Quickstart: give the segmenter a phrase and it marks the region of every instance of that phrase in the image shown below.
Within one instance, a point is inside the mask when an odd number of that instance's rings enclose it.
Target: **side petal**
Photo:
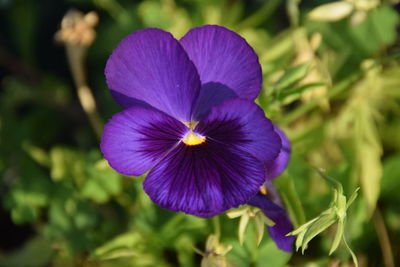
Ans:
[[[266,169],[267,173],[266,178],[267,180],[271,180],[276,177],[278,176],[284,171],[288,164],[290,159],[291,151],[291,145],[289,140],[282,130],[278,127],[274,125],[275,132],[279,135],[280,139],[281,139],[282,145],[281,149],[277,158],[272,161],[268,162],[266,165]]]
[[[113,96],[118,103],[125,108],[140,104],[146,103],[168,114],[181,121],[190,121],[192,112],[193,104],[199,93],[200,87],[200,81],[195,67],[184,50],[176,39],[169,33],[158,29],[146,29],[133,33],[122,40],[107,61],[105,72],[107,83]]]
[[[195,146],[188,146],[183,143],[181,143],[159,163],[150,171],[143,184],[144,190],[154,202],[166,209],[174,211],[180,211],[202,217],[208,217],[216,215],[232,208],[248,202],[251,197],[256,193],[265,179],[264,174],[265,170],[263,164],[251,155],[220,143],[209,140],[202,144]]]
[[[172,149],[177,145],[187,129],[182,123],[171,117],[155,109],[136,106],[125,110],[113,116],[112,118],[105,126],[101,142],[101,150],[104,156],[108,161],[111,167],[122,174],[136,176],[141,175],[147,171],[159,161]]]
[[[197,68],[202,84],[213,83],[219,83],[233,90],[240,98],[254,100],[260,92],[262,83],[262,74],[260,65],[256,54],[246,41],[246,40],[236,33],[226,28],[215,25],[208,25],[192,29],[179,41]],[[206,102],[199,104],[208,104]]]
[[[294,229],[293,227],[285,209],[284,209],[267,198],[267,196],[257,193],[247,204],[253,206],[260,208],[268,218],[275,222],[275,225],[271,227],[268,227],[268,231],[271,237],[274,241],[279,249],[289,252],[293,252],[293,244],[295,237],[293,236],[285,236]]]
[[[267,162],[275,159],[278,155],[281,149],[281,140],[275,131],[272,122],[266,118],[262,109],[256,104],[250,101],[241,99],[229,100],[213,108],[211,112],[198,124],[195,131],[209,139],[227,146],[231,146],[245,152],[249,153],[262,162]]]

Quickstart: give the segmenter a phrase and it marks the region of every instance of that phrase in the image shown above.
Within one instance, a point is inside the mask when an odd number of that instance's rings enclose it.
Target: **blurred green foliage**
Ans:
[[[191,28],[205,24],[219,24],[235,30],[249,42],[258,54],[264,75],[263,91],[257,100],[268,116],[288,134],[293,144],[293,155],[287,171],[275,181],[296,227],[317,216],[330,207],[331,187],[323,181],[313,167],[321,168],[343,185],[344,195],[349,196],[360,186],[359,196],[347,211],[346,223],[342,230],[359,260],[360,266],[398,266],[400,261],[400,137],[399,1],[374,1],[374,7],[365,7],[366,0],[338,1],[333,7],[352,5],[347,11],[314,8],[332,1],[224,0],[145,0],[141,1],[119,0],[1,0],[0,5],[0,194],[1,201],[0,214],[1,235],[0,248],[0,266],[198,266],[203,258],[203,266],[334,266],[351,264],[351,258],[343,245],[330,257],[329,251],[337,229],[332,226],[311,241],[305,255],[279,251],[266,234],[258,247],[258,237],[249,226],[242,246],[237,239],[238,220],[231,220],[224,214],[209,220],[163,210],[151,202],[140,187],[143,177],[133,178],[121,176],[110,168],[99,152],[99,142],[78,100],[63,47],[54,42],[54,35],[64,14],[72,7],[85,11],[95,10],[100,18],[95,42],[88,50],[86,65],[89,82],[104,122],[119,109],[110,96],[103,77],[104,65],[113,48],[126,35],[141,28],[158,27],[171,32],[179,39]],[[214,239],[206,244],[207,236],[216,233],[219,239]],[[231,248],[218,255],[219,248]]]

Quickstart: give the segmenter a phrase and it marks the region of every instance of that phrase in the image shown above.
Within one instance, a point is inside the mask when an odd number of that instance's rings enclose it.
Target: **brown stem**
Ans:
[[[385,224],[384,220],[380,211],[378,207],[377,207],[372,217],[375,228],[381,249],[382,254],[385,267],[395,267],[393,255],[389,237]]]

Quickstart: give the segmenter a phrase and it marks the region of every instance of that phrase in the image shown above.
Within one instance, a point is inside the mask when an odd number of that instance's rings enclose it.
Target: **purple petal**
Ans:
[[[220,105],[213,108],[211,112],[199,123],[195,131],[207,138],[225,145],[235,147],[240,150],[247,152],[263,162],[274,160],[278,155],[281,149],[281,141],[278,134],[274,131],[274,127],[270,120],[265,117],[263,110],[254,103],[250,101],[241,99],[229,100]]]
[[[207,25],[197,28],[191,29],[180,41],[190,58],[194,63],[199,73],[202,84],[213,83],[219,83],[232,90],[241,98],[250,100],[254,100],[261,90],[262,78],[261,66],[258,61],[258,57],[254,51],[242,37],[234,32],[223,27],[214,25]],[[203,102],[197,105],[206,104],[208,102]],[[219,91],[219,86],[214,89]]]
[[[288,164],[290,159],[291,149],[291,145],[289,140],[281,129],[275,125],[274,126],[275,132],[278,134],[282,142],[282,146],[279,154],[277,158],[270,162],[266,164],[267,175],[266,176],[267,180],[271,180],[276,177],[278,176],[284,171]]]
[[[287,214],[286,210],[281,207],[270,200],[269,200],[267,196],[257,193],[247,204],[253,206],[260,208],[268,218],[275,222],[275,225],[271,227],[268,227],[268,231],[271,237],[274,241],[279,249],[289,252],[293,252],[293,244],[295,237],[293,236],[285,236],[294,229],[292,224]]]
[[[256,193],[261,185],[265,180],[265,170],[262,163],[248,153],[240,151],[232,146],[228,146],[212,140],[208,140],[204,143],[196,146],[187,146],[182,142],[158,164],[151,170],[144,182],[144,189],[153,201],[162,207],[174,211],[180,211],[202,217],[208,217],[213,216],[234,207],[247,203],[252,196]]]
[[[210,112],[211,108],[220,104],[229,99],[234,99],[238,97],[234,91],[228,87],[220,83],[210,82],[209,83],[203,84],[200,93],[195,105],[192,117],[194,121],[198,121],[202,119]]]
[[[113,116],[111,120],[105,125],[103,136],[101,142],[101,150],[107,160],[112,168],[125,175],[131,175],[135,176],[143,174],[151,168],[176,146],[187,131],[187,128],[180,122],[162,112],[152,109],[137,106],[125,110]]]
[[[168,114],[181,121],[190,121],[194,101],[198,96],[200,88],[200,81],[195,67],[188,57],[186,53],[179,43],[171,34],[158,29],[146,29],[134,33],[124,38],[113,52],[107,62],[105,73],[108,85],[115,100],[123,107],[130,107],[144,102]]]

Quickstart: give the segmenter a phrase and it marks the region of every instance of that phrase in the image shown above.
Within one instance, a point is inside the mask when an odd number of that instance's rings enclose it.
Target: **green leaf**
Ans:
[[[308,71],[310,64],[309,62],[302,64],[291,68],[283,74],[281,78],[276,82],[275,87],[281,90],[282,89],[286,88],[295,83],[299,81],[303,78],[304,78]]]
[[[32,157],[32,159],[41,165],[47,167],[49,167],[50,163],[50,159],[47,153],[42,149],[31,144],[25,142],[23,145],[24,150]]]
[[[358,196],[358,192],[360,188],[359,187],[357,188],[356,189],[350,197],[348,201],[347,200],[346,209],[347,210],[357,197]]]
[[[398,154],[396,155],[386,159],[384,162],[383,171],[383,176],[381,182],[381,193],[382,197],[388,198],[389,199],[393,197],[393,198],[397,198],[399,194],[398,195],[398,190],[400,187],[400,155]]]
[[[244,244],[243,243],[245,239],[245,235],[247,226],[249,221],[249,216],[247,215],[243,215],[245,216],[241,216],[239,224],[238,232],[238,236],[240,244]]]
[[[266,227],[264,221],[264,219],[261,213],[260,213],[256,215],[254,219],[254,224],[255,236],[257,240],[257,245],[261,245],[260,244],[264,235],[264,230]]]
[[[38,212],[36,208],[32,206],[28,205],[19,205],[15,207],[14,207],[11,212],[11,217],[14,223],[19,224],[27,223],[35,221],[38,217]]]
[[[0,252],[0,266],[25,267],[35,267],[48,266],[53,253],[54,252],[50,242],[40,237],[35,237],[27,241],[22,247],[15,251],[9,254],[3,255]]]
[[[244,206],[241,206],[241,207],[229,210],[226,214],[230,219],[236,218],[242,216],[247,213],[247,211],[248,207]]]
[[[391,7],[387,5],[381,5],[373,11],[372,10],[366,20],[358,26],[351,28],[353,37],[367,50],[371,52],[375,51],[380,48],[384,45],[388,45],[394,43],[396,39],[396,26],[399,21],[399,17],[395,10]],[[367,42],[365,42],[365,37],[369,37]]]
[[[316,83],[311,83],[302,85],[291,89],[282,90],[279,95],[278,100],[281,100],[289,96],[297,94],[300,94],[310,89],[311,89],[322,86],[326,86],[328,84],[325,82],[314,82]]]
[[[339,245],[344,233],[344,222],[343,220],[339,220],[338,225],[337,223],[337,228],[334,240],[332,244],[330,249],[329,254],[330,255],[336,250]]]
[[[328,228],[329,227],[335,222],[337,217],[335,213],[331,212],[331,213],[324,214],[318,217],[318,219],[312,223],[305,233],[302,242],[302,253],[304,254],[305,249],[308,247],[308,243],[317,235]]]
[[[290,215],[293,220],[295,226],[299,226],[305,222],[305,217],[304,210],[299,197],[295,188],[293,180],[289,175],[283,175],[273,181],[279,191],[281,196]]]
[[[356,267],[360,266],[358,265],[358,261],[356,256],[348,244],[346,240],[344,234],[343,236],[343,241],[344,243],[346,248],[351,255],[353,260],[353,262],[355,266]]]
[[[305,232],[305,231],[312,223],[318,219],[318,217],[315,218],[309,221],[298,227],[298,228],[287,234],[288,236],[291,235],[297,235],[301,233],[301,232]]]
[[[70,148],[62,147],[54,147],[50,150],[51,172],[51,176],[54,181],[60,181],[66,179],[70,179],[75,178],[80,176],[84,176],[82,168],[82,164],[84,159],[80,153]]]
[[[87,171],[88,175],[83,183],[81,191],[82,196],[86,198],[90,199],[98,203],[104,203],[108,201],[113,196],[119,194],[122,190],[122,177],[116,172],[109,167],[105,160],[101,160],[96,163],[88,166],[87,167]]]
[[[357,167],[354,171],[360,180],[362,192],[367,206],[369,215],[372,215],[379,197],[380,191],[380,182],[382,175],[383,170],[381,162],[381,156],[382,152],[381,147],[377,147],[367,142],[372,142],[377,141],[379,137],[375,135],[376,139],[368,140],[365,134],[356,134],[358,138],[364,138],[357,147],[358,149],[357,154]],[[363,129],[368,132],[368,129],[362,128],[359,130]]]
[[[123,257],[139,256],[140,252],[135,249],[142,241],[142,237],[136,232],[128,232],[120,235],[116,237],[112,240],[95,249],[91,256],[92,259],[105,260],[113,259]]]
[[[286,266],[287,262],[289,261],[293,253],[289,253],[281,250],[277,248],[276,244],[271,240],[273,239],[268,239],[269,240],[259,248],[256,267],[261,267],[270,266],[277,267]]]

